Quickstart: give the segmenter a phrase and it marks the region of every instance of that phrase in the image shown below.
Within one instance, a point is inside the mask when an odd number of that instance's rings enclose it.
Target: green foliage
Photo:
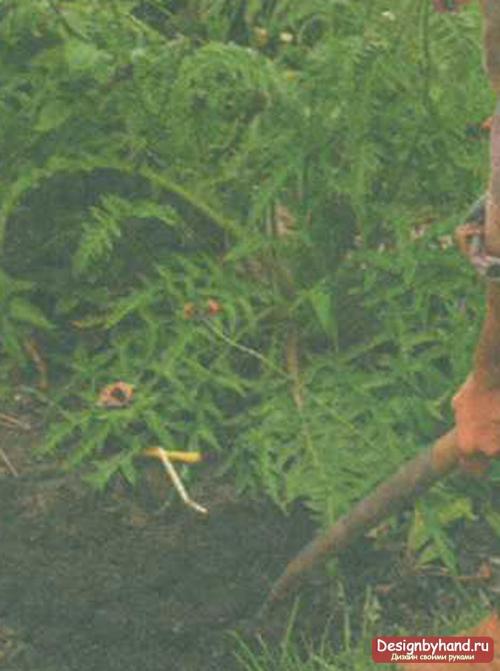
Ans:
[[[439,489],[417,504],[408,539],[408,550],[416,556],[416,567],[422,568],[440,559],[453,576],[458,573],[458,567],[450,538],[444,529],[454,522],[474,519],[472,508],[471,499],[465,496],[460,497],[455,494],[451,497],[443,489]]]
[[[377,664],[370,659],[371,654],[367,640],[363,645],[340,654],[335,654],[326,643],[317,650],[312,648],[306,651],[300,649],[299,645],[289,640],[281,644],[279,651],[268,645],[263,644],[262,650],[255,651],[243,642],[239,643],[239,649],[236,654],[239,664],[238,668],[245,671],[365,671],[388,668],[390,666]]]
[[[19,279],[13,279],[0,270],[0,331],[2,335],[2,347],[5,354],[14,364],[22,364],[26,361],[25,346],[25,339],[33,329],[45,331],[52,329],[52,325],[45,316],[40,308],[27,298],[33,288],[32,283]]]
[[[341,632],[326,629],[313,644],[302,631],[294,631],[294,621],[295,613],[290,617],[284,634],[278,643],[270,644],[261,638],[258,643],[237,638],[237,646],[235,656],[242,671],[370,671],[395,668],[393,664],[376,664],[371,657],[371,639],[381,633],[380,608],[377,598],[367,589],[362,612],[352,613],[352,604],[346,604]],[[441,634],[458,635],[465,630],[470,629],[486,616],[487,611],[483,605],[471,600],[465,602],[463,609],[451,619],[445,613],[434,613],[432,622],[427,626],[431,636],[438,630]],[[409,636],[415,635],[413,630],[406,632],[398,627],[396,631],[391,631],[390,635]],[[334,646],[331,639],[339,637],[340,646]],[[343,598],[342,588],[339,584],[337,597]],[[353,642],[352,630],[357,632],[356,640]],[[335,605],[339,607],[338,600]]]
[[[388,667],[388,665],[375,664],[371,659],[371,637],[375,635],[376,628],[379,618],[379,605],[376,597],[367,590],[359,622],[354,622],[347,604],[343,614],[344,624],[339,636],[342,640],[342,651],[335,651],[332,642],[332,632],[325,630],[319,642],[314,645],[301,637],[299,645],[294,629],[296,612],[294,610],[288,620],[286,629],[278,645],[271,646],[264,640],[259,641],[259,646],[249,644],[237,637],[237,649],[235,655],[242,671],[330,671],[367,671],[371,669]],[[353,646],[351,633],[354,628],[359,634],[359,640]],[[344,599],[343,587],[339,583],[337,596]]]
[[[481,313],[479,288],[446,239],[485,181],[487,148],[468,131],[488,114],[490,102],[480,63],[478,13],[474,8],[455,16],[434,16],[427,1],[404,0],[389,11],[384,1],[230,1],[62,2],[5,2],[0,10],[1,114],[0,218],[2,331],[1,347],[12,366],[33,366],[22,354],[24,339],[33,335],[40,341],[52,374],[51,418],[45,451],[63,450],[72,466],[94,465],[95,480],[102,485],[119,468],[133,480],[133,458],[146,445],[218,452],[241,487],[265,492],[284,507],[301,497],[324,519],[333,519],[450,423],[449,398],[467,371]],[[96,405],[100,389],[118,379],[136,385],[136,395],[130,407],[110,412]],[[223,310],[212,315],[209,302],[216,300]]]

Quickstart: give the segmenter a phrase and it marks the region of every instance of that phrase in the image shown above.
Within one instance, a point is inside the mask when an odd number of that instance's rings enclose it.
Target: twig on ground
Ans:
[[[204,515],[208,514],[208,510],[196,502],[190,497],[177,472],[169,456],[167,451],[160,447],[151,447],[153,448],[148,448],[143,451],[144,455],[159,459],[163,465],[167,474],[182,500],[187,506]]]
[[[23,420],[19,419],[12,415],[9,415],[4,413],[0,413],[0,424],[8,428],[16,428],[21,429],[25,431],[30,431],[31,427],[29,423]]]
[[[19,477],[19,474],[17,470],[10,460],[8,456],[4,450],[0,446],[0,456],[7,467],[7,468],[13,477]]]

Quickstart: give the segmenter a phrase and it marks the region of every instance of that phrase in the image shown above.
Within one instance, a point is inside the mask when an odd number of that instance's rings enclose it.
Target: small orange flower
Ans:
[[[493,116],[489,116],[481,125],[481,130],[489,132],[491,131],[493,122]]]
[[[119,381],[108,385],[101,390],[97,403],[98,406],[106,408],[117,408],[124,407],[130,404],[134,393],[134,386],[122,381]]]
[[[217,301],[213,299],[209,299],[207,302],[207,312],[209,316],[214,316],[222,312],[222,308],[221,304]]]

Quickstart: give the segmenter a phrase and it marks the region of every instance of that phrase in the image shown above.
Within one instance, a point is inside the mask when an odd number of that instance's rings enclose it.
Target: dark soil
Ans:
[[[191,493],[211,509],[206,519],[176,502],[160,512],[159,496],[153,485],[132,492],[120,484],[99,496],[74,479],[47,472],[31,458],[35,436],[5,432],[0,435],[0,445],[20,472],[16,478],[0,463],[1,548],[0,589],[0,665],[12,671],[129,671],[143,669],[150,671],[231,671],[239,668],[235,658],[235,630],[246,632],[273,579],[279,574],[287,560],[311,537],[314,527],[304,509],[299,506],[287,517],[267,501],[250,501],[238,497],[208,469]],[[383,612],[381,634],[406,626],[417,634],[434,616],[439,604],[449,612],[458,611],[473,599],[480,600],[484,584],[465,581],[463,590],[452,588],[450,578],[416,575],[404,563],[401,543],[377,551],[373,540],[365,540],[341,561],[343,596],[327,585],[339,584],[322,570],[301,590],[303,606],[296,625],[306,633],[323,632],[329,621],[332,632],[340,631],[348,610],[354,622],[362,620],[368,585]],[[467,570],[473,573],[488,554],[491,535],[484,533],[467,548]],[[271,637],[280,633],[291,609],[288,601],[265,627]]]
[[[211,507],[206,518],[175,502],[162,512],[154,491],[134,493],[116,484],[112,491],[99,496],[74,479],[43,472],[20,452],[32,450],[30,437],[4,433],[0,443],[21,474],[16,479],[4,467],[0,473],[0,490],[2,554],[0,574],[0,663],[13,670],[53,671],[86,670],[222,670],[235,668],[233,630],[254,614],[269,585],[270,576],[274,576],[298,547],[309,538],[313,527],[302,509],[287,518],[268,502],[238,500],[230,487],[216,480],[211,482],[209,472],[191,493]]]

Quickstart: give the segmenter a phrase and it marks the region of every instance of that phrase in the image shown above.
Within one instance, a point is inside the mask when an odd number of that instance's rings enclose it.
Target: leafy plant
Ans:
[[[53,327],[52,323],[46,318],[42,310],[29,298],[33,288],[32,282],[10,277],[0,269],[0,351],[6,359],[2,374],[7,375],[16,367],[27,365],[30,361],[29,350],[30,337],[34,331],[51,331]]]
[[[217,451],[241,488],[264,491],[283,507],[302,497],[324,520],[336,517],[450,422],[449,396],[465,376],[480,317],[480,290],[449,245],[449,232],[484,183],[486,148],[468,132],[484,118],[490,103],[480,73],[477,10],[447,17],[434,17],[427,1],[404,0],[394,11],[382,0],[369,2],[204,2],[41,2],[5,3],[0,12],[1,111],[0,226],[4,354],[18,363],[27,334],[41,340],[55,385],[50,389],[52,414],[44,450],[63,450],[71,466],[93,465],[101,485],[119,468],[133,481],[133,457],[152,442],[177,449]],[[100,389],[118,379],[135,385],[137,394],[131,406],[110,413],[95,405]],[[449,85],[457,71],[463,73],[460,87]],[[50,339],[39,337],[51,327]]]
[[[408,539],[408,550],[416,555],[416,563],[418,568],[422,568],[440,559],[452,575],[457,575],[458,569],[454,549],[451,541],[445,530],[449,526],[454,522],[474,519],[470,497],[447,496],[445,491],[441,490],[438,492],[434,492],[424,501],[417,504]]]
[[[342,651],[335,650],[331,640],[331,633],[326,628],[318,643],[308,642],[303,636],[299,643],[294,631],[296,612],[298,608],[297,602],[290,616],[279,646],[271,646],[264,640],[259,641],[260,645],[252,645],[237,636],[237,649],[235,653],[240,668],[246,671],[290,671],[299,670],[314,671],[324,669],[331,671],[340,671],[351,669],[358,671],[365,671],[376,667],[370,658],[370,644],[379,616],[379,607],[377,598],[367,589],[360,623],[351,623],[351,616],[346,606],[344,614],[344,626],[340,636],[342,640]],[[360,633],[359,639],[354,645],[351,639],[351,628],[354,624]],[[343,597],[343,587],[339,584],[339,596]]]

